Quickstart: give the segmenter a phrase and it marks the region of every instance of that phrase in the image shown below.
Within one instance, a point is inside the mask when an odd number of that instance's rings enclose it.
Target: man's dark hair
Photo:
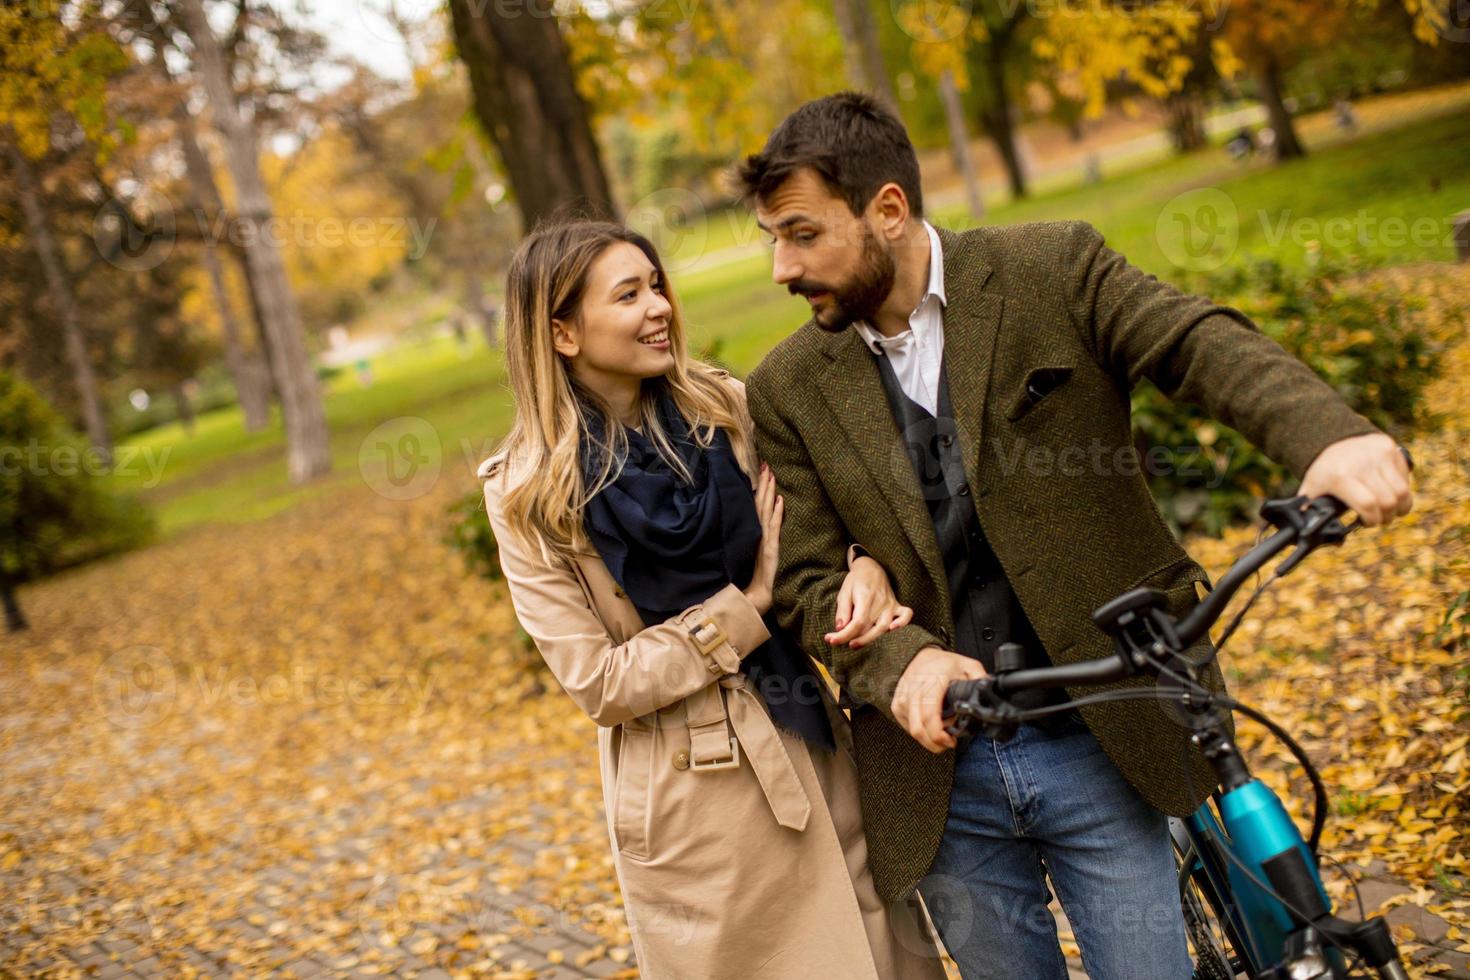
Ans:
[[[913,217],[923,217],[919,167],[915,151],[902,122],[884,104],[869,95],[848,90],[802,104],[779,124],[760,153],[750,155],[737,167],[735,178],[742,197],[766,198],[797,170],[808,167],[815,171],[833,193],[845,201],[854,215],[861,215],[878,190],[886,183],[894,182],[904,191]]]

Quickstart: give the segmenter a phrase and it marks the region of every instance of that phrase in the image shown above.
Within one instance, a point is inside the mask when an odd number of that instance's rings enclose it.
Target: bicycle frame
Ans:
[[[1269,881],[1263,862],[1291,848],[1299,848],[1312,874],[1312,882],[1324,903],[1331,909],[1320,875],[1301,835],[1274,793],[1257,779],[1220,798],[1218,809],[1215,800],[1208,801],[1186,819],[1170,821],[1181,828],[1192,854],[1187,872],[1202,885],[1201,891],[1225,928],[1234,953],[1238,956],[1248,978],[1265,977],[1285,968],[1282,952],[1288,948],[1290,935],[1300,930],[1288,909],[1241,870],[1242,864],[1258,881]],[[1344,969],[1340,953],[1332,949],[1333,967]]]

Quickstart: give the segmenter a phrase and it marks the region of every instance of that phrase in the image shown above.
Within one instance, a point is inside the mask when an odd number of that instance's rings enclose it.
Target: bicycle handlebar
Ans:
[[[1304,549],[1286,560],[1293,563],[1322,544],[1338,542],[1348,532],[1335,519],[1347,508],[1335,498],[1324,495],[1303,506],[1304,497],[1268,501],[1262,508],[1263,516],[1280,528],[1236,562],[1201,604],[1176,625],[1176,633],[1182,649],[1190,646],[1215,623],[1240,587],[1275,556],[1302,540]],[[1120,657],[1109,658],[1049,667],[1023,669],[995,675],[991,689],[1001,697],[1032,689],[1102,685],[1126,678],[1134,672]],[[1110,603],[1098,609],[1100,614],[1115,604]]]
[[[1309,501],[1300,496],[1265,501],[1261,508],[1261,517],[1278,529],[1235,562],[1200,604],[1178,622],[1163,617],[1162,625],[1180,652],[1194,644],[1214,625],[1243,584],[1276,556],[1296,544],[1296,550],[1279,564],[1274,575],[1286,575],[1318,546],[1341,543],[1362,521],[1346,527],[1337,519],[1348,507],[1336,498],[1325,494]],[[1104,685],[1131,676],[1136,670],[1123,656],[1112,657],[1065,665],[1007,671],[981,681],[953,681],[943,700],[942,715],[953,715],[953,705],[981,687],[991,704],[1003,703],[1006,696],[1033,689]],[[1161,604],[1163,594],[1149,589],[1136,589],[1101,606],[1092,617],[1103,631],[1113,633],[1126,614]],[[1411,471],[1415,462],[1407,449],[1398,447]]]

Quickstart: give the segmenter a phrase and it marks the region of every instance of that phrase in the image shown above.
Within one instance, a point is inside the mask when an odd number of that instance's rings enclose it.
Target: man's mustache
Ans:
[[[835,293],[834,289],[828,285],[807,280],[798,280],[788,285],[788,290],[791,294],[805,297],[825,293]]]

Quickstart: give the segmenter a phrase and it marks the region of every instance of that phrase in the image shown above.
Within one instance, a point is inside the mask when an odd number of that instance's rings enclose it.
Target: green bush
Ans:
[[[448,508],[448,522],[443,541],[461,554],[470,573],[493,582],[502,581],[504,577],[500,565],[497,542],[485,511],[483,490],[477,489],[465,494]],[[514,641],[509,650],[510,659],[531,676],[527,697],[543,693],[547,690],[543,675],[549,672],[532,639],[518,623]],[[495,599],[503,598],[496,589]]]
[[[498,554],[498,546],[485,511],[483,490],[477,488],[461,497],[447,509],[449,518],[444,538],[445,544],[460,553],[471,573],[492,581],[503,579]]]
[[[1314,368],[1355,410],[1398,439],[1405,439],[1432,421],[1422,392],[1438,372],[1440,350],[1422,316],[1424,300],[1361,278],[1361,268],[1325,260],[1304,271],[1291,270],[1272,259],[1231,269],[1197,284],[1196,290],[1239,308],[1289,352]],[[1151,487],[1175,531],[1217,534],[1230,523],[1253,517],[1262,498],[1291,491],[1294,482],[1286,469],[1270,461],[1240,434],[1212,420],[1196,407],[1170,401],[1147,383],[1133,393],[1133,416],[1137,448],[1142,455],[1152,447],[1168,447],[1173,459],[1195,463],[1150,476]]]
[[[11,603],[17,585],[85,561],[136,547],[150,539],[156,529],[152,515],[134,498],[113,495],[104,485],[100,456],[68,429],[36,391],[10,372],[0,371],[0,540],[0,590],[5,591],[12,627],[20,625],[19,611]]]

